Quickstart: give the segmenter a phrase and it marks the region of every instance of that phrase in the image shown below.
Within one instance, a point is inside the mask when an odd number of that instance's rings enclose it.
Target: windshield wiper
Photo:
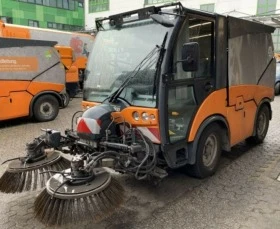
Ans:
[[[146,69],[147,69],[152,66],[155,62],[155,60],[150,61],[155,55],[156,54],[160,51],[161,47],[160,48],[157,44],[156,47],[152,49],[150,53],[138,64],[135,68],[127,77],[117,90],[108,97],[110,103],[115,102],[116,100],[120,95],[131,79],[133,79],[143,67],[144,66],[146,65]]]

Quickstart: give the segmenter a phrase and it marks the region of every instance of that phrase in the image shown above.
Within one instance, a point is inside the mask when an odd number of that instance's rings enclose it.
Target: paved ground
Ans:
[[[280,229],[280,181],[276,180],[280,172],[280,143],[279,139],[280,133],[279,127],[280,115],[280,97],[276,97],[273,107],[273,117],[266,140],[262,145],[251,147],[243,143],[233,148],[231,153],[224,154],[218,171],[214,176],[204,180],[194,179],[179,171],[175,171],[157,186],[147,182],[139,182],[128,176],[117,176],[118,180],[122,183],[126,190],[126,199],[121,208],[110,217],[98,223],[84,222],[79,225],[67,225],[60,228],[93,228],[97,229],[106,228],[112,229],[149,228],[159,228],[163,229],[178,228],[219,228],[223,229],[230,228],[243,229],[247,228],[262,229]],[[36,123],[26,120],[18,120],[11,122],[0,123],[0,140],[1,144],[0,153],[1,157],[0,162],[23,153],[24,144],[40,133],[40,128],[55,128],[61,131],[70,126],[72,112],[79,110],[81,99],[74,99],[67,108],[61,110],[57,119],[48,123]],[[0,229],[13,228],[48,228],[34,218],[33,203],[40,190],[27,193],[15,194],[0,194]],[[4,172],[6,166],[0,166],[0,174]]]

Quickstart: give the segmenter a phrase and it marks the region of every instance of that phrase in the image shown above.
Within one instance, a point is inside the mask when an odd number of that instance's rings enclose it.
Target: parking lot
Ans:
[[[273,116],[265,143],[258,146],[252,147],[243,143],[233,148],[231,153],[224,153],[221,162],[218,172],[210,178],[202,180],[191,178],[181,171],[172,171],[169,176],[157,185],[144,181],[136,181],[133,177],[117,175],[117,179],[122,183],[126,191],[125,202],[116,212],[106,219],[98,223],[88,222],[82,222],[78,225],[67,225],[60,228],[107,228],[111,229],[126,228],[169,228],[238,228],[275,229],[280,228],[280,181],[276,181],[280,171],[280,132],[279,128],[280,114],[280,98],[278,95],[273,103]],[[0,150],[1,162],[13,157],[23,155],[26,142],[30,141],[41,133],[40,128],[50,128],[62,131],[71,126],[71,117],[74,112],[81,109],[81,98],[74,98],[66,109],[61,109],[59,115],[54,121],[46,123],[37,123],[24,119],[9,121],[0,123],[0,138],[1,146]],[[0,229],[13,228],[24,228],[33,229],[48,228],[34,218],[33,205],[35,198],[39,191],[33,191],[28,193],[14,194],[0,194]],[[0,169],[1,175],[5,170],[5,164]]]

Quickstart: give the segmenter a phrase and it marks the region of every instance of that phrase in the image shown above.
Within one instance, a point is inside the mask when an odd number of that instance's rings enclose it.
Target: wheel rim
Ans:
[[[260,136],[262,136],[264,133],[266,128],[267,118],[264,112],[262,112],[259,117],[258,122],[257,134]]]
[[[203,164],[208,167],[211,166],[215,159],[217,154],[218,144],[217,138],[214,134],[210,134],[212,135],[209,135],[205,142],[204,148],[203,151]]]
[[[51,114],[55,111],[54,110],[50,103],[46,102],[42,103],[40,107],[40,111],[44,116],[48,116],[53,115]]]

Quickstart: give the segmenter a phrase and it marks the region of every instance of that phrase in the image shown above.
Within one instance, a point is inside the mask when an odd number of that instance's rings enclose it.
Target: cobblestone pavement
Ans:
[[[247,228],[262,229],[280,229],[280,181],[276,180],[280,172],[280,132],[279,128],[280,114],[280,99],[278,95],[273,104],[273,117],[266,140],[263,144],[253,147],[243,143],[233,148],[231,153],[224,153],[217,173],[208,179],[200,180],[189,177],[180,171],[174,171],[164,180],[156,186],[148,182],[141,181],[135,181],[132,177],[116,175],[117,179],[122,183],[126,190],[126,200],[119,210],[106,219],[98,223],[83,222],[78,225],[67,225],[59,228],[93,228],[97,229],[106,228],[110,229],[151,228],[208,228],[230,228],[243,229]],[[80,108],[81,99],[73,99],[67,108],[61,110],[57,119],[47,123],[36,123],[26,120],[19,120],[0,123],[0,141],[1,145],[0,152],[1,157],[0,162],[12,157],[23,155],[24,144],[40,134],[40,128],[51,128],[63,131],[66,127],[70,127],[71,115]],[[0,229],[17,228],[48,228],[34,218],[33,203],[40,190],[27,193],[15,194],[0,194]],[[0,175],[4,172],[6,166],[0,166]]]

